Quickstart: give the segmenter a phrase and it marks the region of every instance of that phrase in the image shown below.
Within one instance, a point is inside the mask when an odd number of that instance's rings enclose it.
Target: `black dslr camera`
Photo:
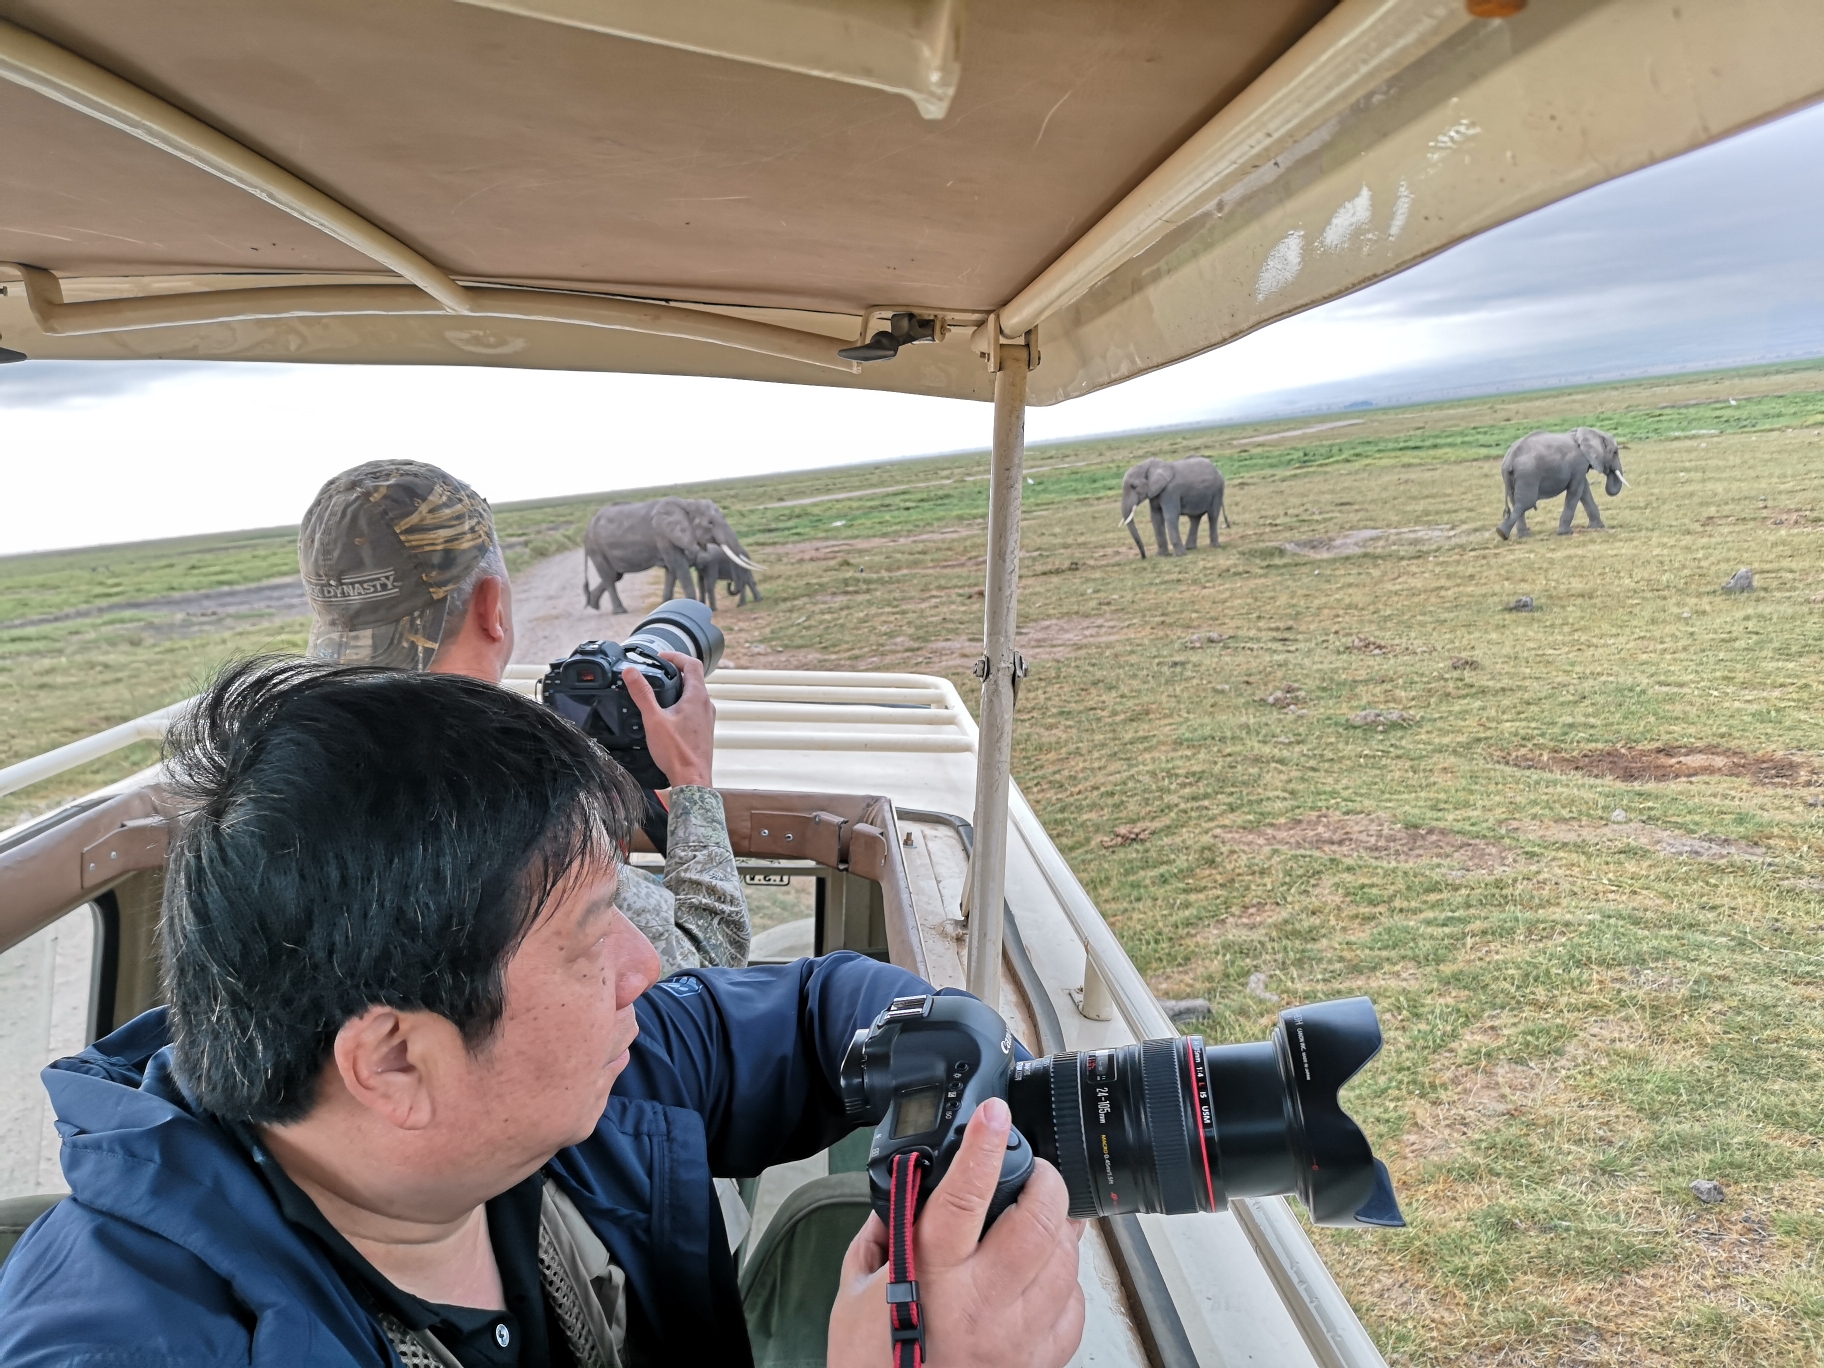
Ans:
[[[682,695],[681,671],[660,655],[667,651],[690,655],[702,662],[706,676],[715,670],[724,651],[725,637],[712,621],[709,607],[693,599],[668,600],[644,619],[624,642],[596,641],[581,643],[569,657],[554,662],[539,684],[541,701],[587,732],[647,790],[669,787],[671,781],[653,760],[647,747],[643,718],[621,678],[623,668],[631,666],[645,677],[661,707],[671,707]]]
[[[1338,1101],[1338,1090],[1380,1051],[1383,1037],[1371,1001],[1361,997],[1288,1009],[1266,1043],[1205,1047],[1200,1036],[1153,1040],[1107,1049],[1017,1061],[1012,1036],[999,1014],[972,997],[947,995],[899,998],[852,1041],[841,1068],[841,1092],[850,1119],[876,1125],[868,1168],[873,1205],[887,1222],[894,1156],[918,1150],[930,1163],[920,1202],[953,1162],[970,1115],[989,1095],[1006,1097],[1014,1120],[988,1224],[1016,1198],[1038,1156],[1055,1164],[1067,1185],[1071,1217],[1220,1211],[1234,1198],[1297,1193],[1318,1226],[1404,1226],[1387,1170]]]

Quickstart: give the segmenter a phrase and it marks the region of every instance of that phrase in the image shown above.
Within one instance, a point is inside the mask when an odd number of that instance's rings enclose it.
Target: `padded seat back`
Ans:
[[[68,1193],[44,1193],[0,1199],[0,1264],[4,1262],[25,1231],[33,1222],[63,1199]]]
[[[838,1287],[841,1264],[848,1247],[871,1210],[866,1171],[838,1173],[809,1181],[790,1194],[775,1214],[741,1272],[741,1288],[756,1368],[825,1368],[829,1317]]]

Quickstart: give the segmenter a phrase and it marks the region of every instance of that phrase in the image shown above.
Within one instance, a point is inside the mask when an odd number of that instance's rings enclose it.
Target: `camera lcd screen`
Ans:
[[[892,1134],[895,1139],[923,1134],[936,1127],[944,1089],[939,1086],[903,1095],[898,1100],[894,1128]]]

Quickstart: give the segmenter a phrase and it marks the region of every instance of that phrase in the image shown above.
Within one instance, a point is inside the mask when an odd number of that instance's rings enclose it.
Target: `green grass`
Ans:
[[[1391,1166],[1411,1225],[1404,1232],[1313,1232],[1333,1270],[1392,1362],[1406,1364],[1802,1364],[1824,1356],[1824,806],[1824,789],[1719,777],[1637,785],[1507,763],[1512,755],[1695,744],[1824,757],[1824,369],[1800,367],[1353,415],[1361,425],[1258,446],[1237,439],[1323,420],[1074,443],[1031,451],[1020,609],[1031,672],[1020,699],[1015,775],[1143,972],[1163,996],[1210,998],[1212,1040],[1261,1038],[1277,1009],[1246,990],[1254,973],[1287,1002],[1368,992],[1380,1007],[1388,1046],[1346,1095]],[[747,662],[930,670],[966,686],[980,631],[985,464],[978,454],[708,485],[768,570],[764,605],[723,613]],[[181,695],[208,661],[255,644],[234,636],[157,642],[93,620],[42,636],[0,633],[0,709],[20,755]],[[1554,538],[1555,508],[1540,509],[1530,543],[1498,543],[1500,449],[1523,431],[1586,421],[1621,434],[1633,489],[1603,504],[1611,532]],[[1142,454],[1211,450],[1230,477],[1234,528],[1219,551],[1141,563],[1115,523],[1119,471]],[[1287,849],[1259,828],[1326,815],[1379,815],[1416,834],[1410,855],[1383,848]],[[502,508],[501,525],[522,560],[574,542],[597,497]],[[1362,528],[1460,528],[1439,540],[1321,560],[1281,545]],[[1661,836],[1753,842],[1759,859],[1665,855],[1643,841]],[[1346,721],[1361,708],[1405,709],[1419,721],[1377,732]],[[1703,1208],[1687,1189],[1693,1178],[1721,1179],[1728,1201]],[[1743,564],[1756,570],[1756,593],[1725,597],[1717,586]],[[922,487],[812,504],[785,501],[903,484]],[[50,571],[35,571],[50,601],[82,601]],[[1260,701],[1287,683],[1303,691],[1298,713]],[[1115,825],[1151,828],[1137,844],[1104,845]],[[1538,612],[1502,611],[1526,593]]]
[[[0,623],[47,615],[71,609],[142,600],[175,593],[252,584],[297,574],[296,527],[289,527],[0,557]]]

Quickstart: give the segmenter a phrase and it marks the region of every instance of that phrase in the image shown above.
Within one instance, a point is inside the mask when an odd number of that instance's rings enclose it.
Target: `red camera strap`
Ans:
[[[923,1173],[930,1163],[928,1156],[916,1151],[902,1151],[892,1157],[888,1231],[889,1241],[889,1282],[886,1289],[892,1334],[893,1368],[922,1368],[924,1357],[924,1325],[916,1275],[914,1249],[914,1223]]]

